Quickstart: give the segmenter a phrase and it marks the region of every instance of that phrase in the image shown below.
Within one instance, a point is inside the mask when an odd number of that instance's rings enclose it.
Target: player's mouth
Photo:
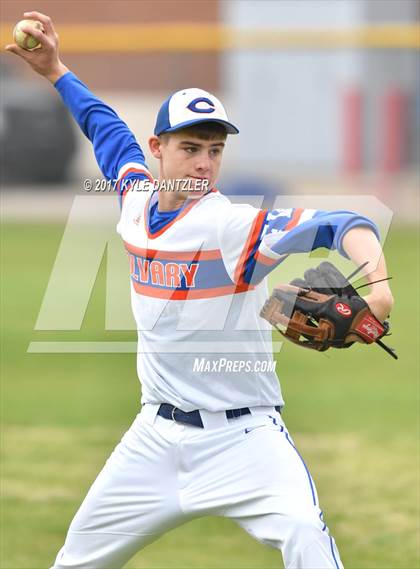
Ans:
[[[190,178],[200,180],[208,180],[206,181],[210,182],[210,178],[206,177],[192,176],[188,176],[188,178]]]
[[[210,187],[210,178],[208,177],[202,176],[204,177],[196,176],[188,176],[187,178],[195,181],[191,184],[195,187],[190,189],[194,189],[197,193],[209,191]]]

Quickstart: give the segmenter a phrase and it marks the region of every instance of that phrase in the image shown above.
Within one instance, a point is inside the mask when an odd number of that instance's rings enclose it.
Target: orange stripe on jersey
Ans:
[[[190,290],[192,289],[183,290],[161,289],[141,284],[134,280],[131,280],[135,290],[138,294],[146,296],[171,300],[178,300],[201,299],[214,297],[231,295],[245,292],[249,290],[253,290],[255,287],[247,284],[239,285],[231,285],[206,289],[200,289]]]
[[[221,252],[219,249],[209,250],[187,251],[186,252],[157,250],[140,248],[134,246],[124,241],[125,247],[128,252],[138,256],[149,258],[172,261],[173,260],[193,261],[206,260],[217,260],[222,258]]]
[[[138,173],[146,175],[148,179],[152,184],[154,181],[147,169],[139,169],[132,167],[123,172],[123,173],[118,180],[116,188],[119,194],[120,194],[120,189],[121,183],[126,176],[133,173]],[[125,188],[121,193],[122,203],[124,202],[125,195],[126,195],[131,186],[131,184],[130,183],[130,187]]]
[[[215,192],[219,191],[214,187],[210,192],[201,196],[199,198],[194,200],[189,204],[170,222],[155,233],[151,233],[149,229],[148,209],[151,197],[151,195],[146,202],[144,212],[144,221],[145,227],[147,234],[150,239],[154,239],[160,236],[176,222],[185,216],[203,197],[209,193]]]
[[[244,248],[242,252],[234,273],[234,281],[240,284],[245,284],[243,280],[243,271],[247,260],[256,242],[261,231],[264,220],[267,212],[265,210],[261,210],[257,215],[254,220],[252,225]]]
[[[292,216],[290,220],[287,224],[284,229],[284,231],[287,231],[295,227],[299,222],[301,216],[304,210],[303,208],[296,208],[294,211]]]
[[[265,255],[259,251],[258,250],[255,256],[256,262],[269,266],[270,266],[277,263],[280,259],[274,259],[269,257]]]

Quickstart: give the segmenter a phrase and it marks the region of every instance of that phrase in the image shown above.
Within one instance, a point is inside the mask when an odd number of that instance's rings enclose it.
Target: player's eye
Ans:
[[[185,147],[184,149],[187,153],[192,154],[196,152],[197,150],[197,148],[195,147]]]

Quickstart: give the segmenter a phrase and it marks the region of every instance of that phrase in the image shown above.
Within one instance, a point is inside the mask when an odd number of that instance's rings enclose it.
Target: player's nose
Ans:
[[[206,172],[210,169],[210,165],[211,163],[210,158],[207,153],[200,153],[200,154],[197,158],[195,165],[196,170],[202,172]]]

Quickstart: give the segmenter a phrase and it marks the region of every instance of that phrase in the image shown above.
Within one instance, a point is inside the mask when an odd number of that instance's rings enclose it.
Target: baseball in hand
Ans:
[[[35,38],[29,34],[22,31],[21,27],[31,27],[39,30],[44,31],[42,23],[36,20],[26,19],[28,20],[22,20],[17,23],[14,29],[13,34],[14,40],[18,46],[24,49],[28,50],[32,50],[36,48],[40,45],[40,42]]]

